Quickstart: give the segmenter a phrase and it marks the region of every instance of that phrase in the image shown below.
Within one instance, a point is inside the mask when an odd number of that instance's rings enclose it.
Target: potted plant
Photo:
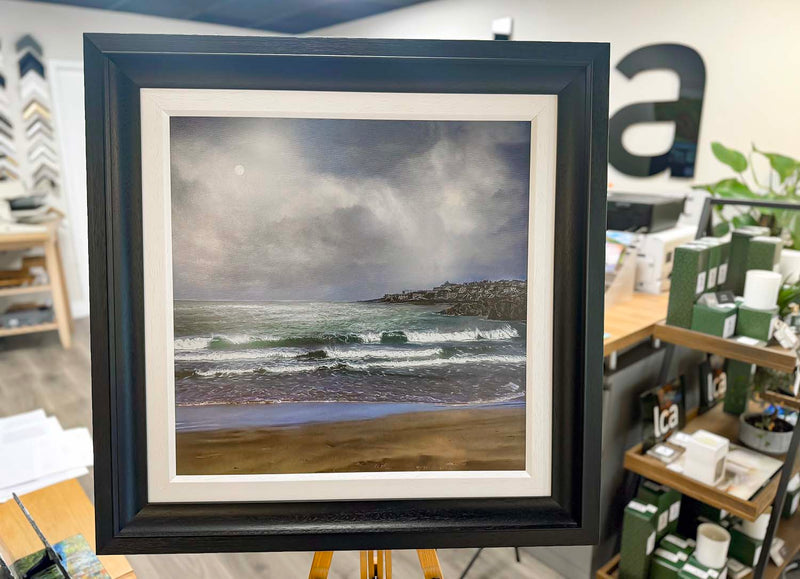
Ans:
[[[793,429],[792,424],[778,416],[778,407],[771,406],[772,410],[761,413],[743,413],[740,418],[739,438],[742,443],[752,449],[768,454],[779,455],[784,454],[788,451]]]
[[[736,175],[711,184],[698,185],[694,188],[708,191],[712,196],[722,198],[773,201],[800,204],[800,162],[786,155],[762,151],[753,146],[747,156],[739,151],[727,147],[718,142],[712,142],[712,151],[715,157],[734,171]],[[720,236],[728,232],[732,224],[735,227],[758,224],[771,226],[774,234],[783,239],[785,246],[800,248],[800,211],[786,209],[756,208],[739,209],[734,206],[715,206],[716,216],[715,235]],[[759,175],[755,165],[760,163],[769,166],[769,172]]]

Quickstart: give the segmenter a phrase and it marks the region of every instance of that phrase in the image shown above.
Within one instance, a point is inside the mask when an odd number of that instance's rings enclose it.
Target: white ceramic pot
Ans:
[[[759,415],[758,413],[741,414],[739,425],[739,440],[746,446],[752,449],[766,454],[775,455],[785,454],[788,450],[793,431],[781,432],[772,432],[757,428],[746,422],[747,417]]]

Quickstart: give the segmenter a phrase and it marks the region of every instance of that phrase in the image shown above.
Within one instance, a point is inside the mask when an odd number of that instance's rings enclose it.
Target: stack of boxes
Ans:
[[[713,507],[653,481],[645,480],[640,485],[636,499],[632,500],[625,509],[622,533],[622,547],[619,571],[619,579],[725,579],[740,579],[750,574],[760,557],[770,516],[769,509],[753,522],[729,516],[727,511]],[[796,511],[800,500],[800,475],[796,475],[790,482],[783,515],[790,516]]]
[[[782,263],[783,244],[780,238],[769,236],[770,231],[767,227],[745,226],[733,230],[729,242],[716,238],[701,238],[676,248],[667,318],[669,324],[725,338],[735,337],[752,344],[770,342],[778,316],[777,295],[783,274],[776,273],[789,267],[789,262],[800,265],[800,258]],[[724,407],[726,412],[738,414],[745,412],[754,366],[729,359],[727,363],[727,388]]]

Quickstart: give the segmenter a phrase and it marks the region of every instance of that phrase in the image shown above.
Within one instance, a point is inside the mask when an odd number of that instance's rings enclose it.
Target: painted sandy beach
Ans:
[[[432,470],[509,470],[524,469],[525,325],[517,322],[493,321],[471,316],[443,316],[440,306],[370,303],[274,302],[268,303],[176,302],[176,326],[183,334],[175,338],[178,474],[210,474]]]

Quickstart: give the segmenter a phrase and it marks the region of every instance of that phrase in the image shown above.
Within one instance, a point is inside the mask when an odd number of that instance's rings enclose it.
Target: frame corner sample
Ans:
[[[390,549],[591,544],[598,539],[609,45],[576,43],[86,34],[84,38],[96,520],[97,549],[100,554],[247,551]]]

